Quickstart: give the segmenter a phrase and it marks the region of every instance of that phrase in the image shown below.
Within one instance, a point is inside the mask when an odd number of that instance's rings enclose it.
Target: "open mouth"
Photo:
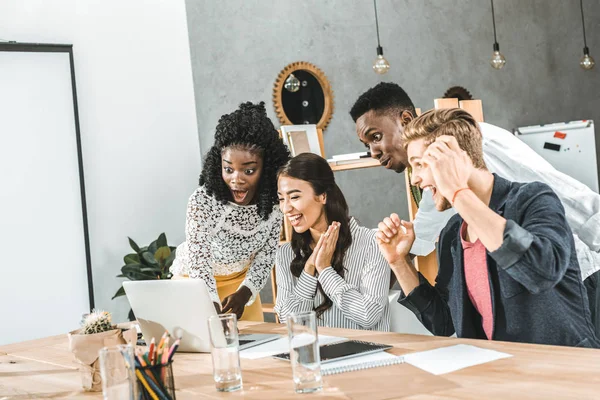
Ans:
[[[248,194],[248,190],[237,190],[231,189],[232,194],[235,202],[238,203],[242,203],[245,201]]]
[[[391,158],[385,158],[381,160],[380,159],[380,164],[387,169],[390,169],[392,165],[391,160]]]
[[[432,194],[432,197],[436,198],[435,197],[437,193],[437,191],[436,187],[430,185],[422,188],[424,192],[425,191],[431,190]]]
[[[294,227],[298,226],[302,217],[302,214],[295,214],[293,215],[288,215],[287,217],[290,222],[290,224]]]

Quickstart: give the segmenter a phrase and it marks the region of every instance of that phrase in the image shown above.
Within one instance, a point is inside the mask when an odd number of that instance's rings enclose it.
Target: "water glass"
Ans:
[[[322,379],[320,367],[320,359],[316,319],[316,315],[314,311],[309,312],[295,313],[288,316],[287,321],[288,333],[290,348],[290,357],[296,393],[310,393],[322,389]]]
[[[132,400],[137,399],[137,382],[135,374],[135,368],[134,349],[132,345],[119,345],[111,347],[104,347],[99,352],[100,370],[102,381],[103,396],[105,400]]]
[[[242,377],[240,364],[238,334],[237,322],[237,318],[235,314],[221,314],[223,315],[211,316],[208,320],[208,325],[210,334],[212,359],[213,365],[213,375],[215,382],[216,390],[223,392],[229,392],[238,390],[242,388]]]

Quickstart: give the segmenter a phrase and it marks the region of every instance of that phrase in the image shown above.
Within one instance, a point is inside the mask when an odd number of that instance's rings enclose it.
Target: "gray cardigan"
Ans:
[[[540,182],[523,184],[508,181],[494,174],[494,185],[489,207],[507,220],[503,241],[500,248],[493,252],[487,252],[487,263],[491,292],[494,323],[493,340],[586,347],[600,347],[592,326],[586,291],[582,282],[572,234],[566,220],[562,204],[550,187]],[[427,280],[419,274],[420,284],[407,296],[400,296],[399,303],[409,308],[434,335],[450,336],[456,331],[457,337],[485,339],[480,316],[470,301],[464,280],[463,251],[460,239],[460,228],[464,220],[457,214],[451,218],[440,235],[438,250],[439,269],[435,286],[431,286]]]

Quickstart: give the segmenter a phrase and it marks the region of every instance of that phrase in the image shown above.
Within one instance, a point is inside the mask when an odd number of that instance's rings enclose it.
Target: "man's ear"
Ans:
[[[409,123],[415,118],[411,112],[407,110],[404,110],[401,115],[400,117],[400,121],[402,126],[406,126]]]

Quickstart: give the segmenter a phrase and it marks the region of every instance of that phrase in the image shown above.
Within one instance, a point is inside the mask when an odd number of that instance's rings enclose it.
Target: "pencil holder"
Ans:
[[[150,400],[158,398],[160,400],[176,400],[174,378],[172,368],[172,361],[165,364],[153,365],[142,367],[136,367],[136,373],[138,380],[140,398],[146,400],[146,399]]]

